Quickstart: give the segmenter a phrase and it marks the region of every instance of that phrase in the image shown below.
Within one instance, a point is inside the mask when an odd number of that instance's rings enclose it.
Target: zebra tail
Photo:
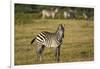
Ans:
[[[35,40],[36,38],[35,38],[31,41],[31,45]]]

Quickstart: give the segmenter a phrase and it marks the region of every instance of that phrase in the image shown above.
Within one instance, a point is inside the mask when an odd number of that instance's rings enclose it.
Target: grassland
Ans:
[[[36,64],[53,63],[57,63],[54,60],[54,49],[52,48],[45,48],[43,55],[43,61],[39,62],[40,61],[36,61],[36,55],[35,51],[36,51],[34,43],[32,46],[30,43],[31,41],[39,32],[44,31],[55,32],[59,24],[65,24],[65,31],[64,36],[65,36],[63,40],[63,43],[61,47],[61,57],[60,55],[61,61],[59,62],[70,62],[87,61],[93,61],[94,59],[94,37],[93,39],[94,34],[93,33],[94,31],[93,26],[94,28],[93,21],[94,20],[90,20],[88,26],[85,20],[65,19],[43,19],[45,20],[41,19],[32,19],[32,18],[30,19],[29,17],[25,18],[17,18],[16,16],[15,21],[15,47],[14,45],[15,51],[15,57],[14,55],[15,59],[14,58],[15,62],[15,65],[19,65],[32,64]]]

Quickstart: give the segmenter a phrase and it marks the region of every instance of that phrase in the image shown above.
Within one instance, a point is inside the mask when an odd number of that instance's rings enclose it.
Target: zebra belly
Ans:
[[[51,41],[48,42],[50,43],[46,42],[48,44],[43,44],[47,47],[57,47],[58,46],[56,41],[55,40],[51,40]]]
[[[56,41],[54,39],[51,44],[51,47],[57,47],[58,46]]]

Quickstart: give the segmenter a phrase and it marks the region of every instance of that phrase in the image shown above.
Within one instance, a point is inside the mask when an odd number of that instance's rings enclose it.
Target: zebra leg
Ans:
[[[56,48],[55,51],[55,59],[58,63],[60,60],[60,46]]]
[[[42,61],[42,53],[44,49],[45,46],[39,46],[37,49],[37,59],[39,59],[39,61]]]
[[[60,47],[57,47],[57,62],[61,61],[60,60]]]

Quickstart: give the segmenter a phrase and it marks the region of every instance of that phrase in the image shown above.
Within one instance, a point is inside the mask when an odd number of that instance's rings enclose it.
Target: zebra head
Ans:
[[[56,33],[58,40],[62,40],[63,37],[64,39],[64,26],[61,24],[59,24],[58,28],[56,32]]]

